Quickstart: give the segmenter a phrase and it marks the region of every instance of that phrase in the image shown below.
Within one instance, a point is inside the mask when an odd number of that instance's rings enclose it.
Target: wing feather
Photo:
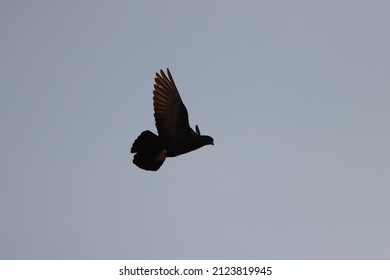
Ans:
[[[188,113],[186,108],[182,101],[169,69],[167,70],[168,77],[163,70],[160,70],[160,74],[156,72],[156,75],[153,93],[154,115],[156,125],[159,135],[163,138],[168,140],[177,137],[182,137],[190,135],[193,132],[189,125],[188,117]]]

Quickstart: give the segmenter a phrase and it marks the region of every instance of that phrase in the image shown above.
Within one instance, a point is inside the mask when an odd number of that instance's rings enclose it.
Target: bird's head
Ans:
[[[205,135],[201,135],[200,130],[197,124],[195,127],[196,133],[199,137],[200,136],[201,141],[202,145],[202,146],[207,145],[214,145],[214,141],[212,137]]]
[[[214,141],[212,137],[206,135],[202,135],[204,136],[200,136],[202,137],[202,141],[204,144],[205,145],[214,145]]]

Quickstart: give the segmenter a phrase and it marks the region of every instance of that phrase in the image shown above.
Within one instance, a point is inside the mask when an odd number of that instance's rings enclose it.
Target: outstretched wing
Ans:
[[[185,106],[182,101],[169,69],[167,69],[168,78],[162,69],[160,73],[156,73],[156,75],[153,93],[154,116],[157,129],[160,136],[165,139],[171,139],[174,137],[178,137],[190,135],[193,132],[189,125],[188,114]]]

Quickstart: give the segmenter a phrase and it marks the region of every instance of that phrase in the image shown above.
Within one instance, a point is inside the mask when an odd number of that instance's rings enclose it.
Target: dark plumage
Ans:
[[[156,75],[153,93],[153,101],[155,122],[158,132],[158,136],[150,131],[143,131],[134,142],[131,149],[131,153],[135,153],[133,163],[142,169],[155,171],[159,169],[167,157],[174,157],[192,151],[209,144],[213,145],[213,137],[200,135],[200,130],[196,124],[195,131],[189,126],[188,113],[186,108],[182,101],[169,69],[167,69],[168,76],[161,70]]]

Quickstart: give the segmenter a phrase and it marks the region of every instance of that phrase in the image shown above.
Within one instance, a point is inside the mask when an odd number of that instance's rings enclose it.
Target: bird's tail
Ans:
[[[155,171],[159,169],[163,163],[166,157],[166,152],[163,147],[160,138],[156,135],[150,131],[143,131],[134,142],[131,148],[131,153],[135,153],[133,163],[142,169],[148,170]]]

